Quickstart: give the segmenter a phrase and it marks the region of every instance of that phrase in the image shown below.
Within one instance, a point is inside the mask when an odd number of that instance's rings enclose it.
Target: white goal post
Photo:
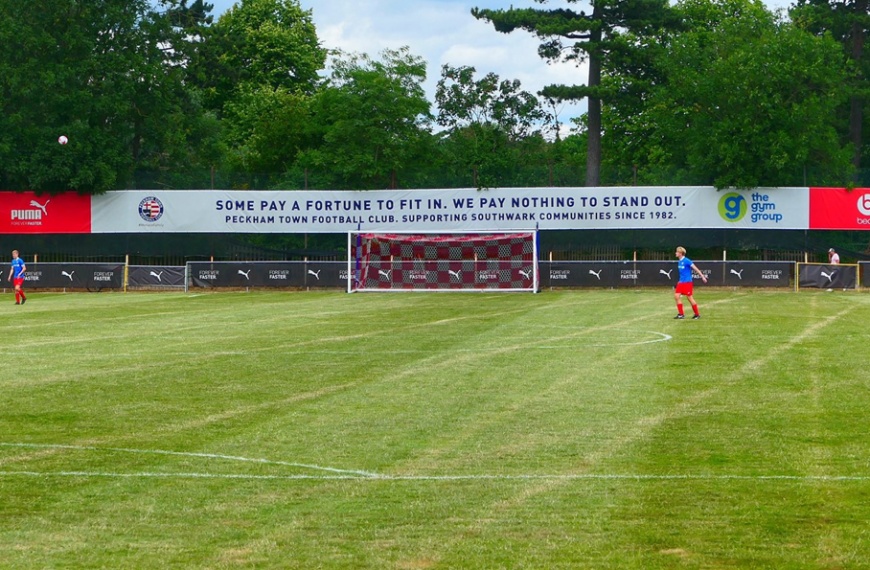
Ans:
[[[537,230],[508,232],[440,233],[390,233],[357,231],[348,233],[348,249],[347,292],[378,291],[430,291],[537,292],[539,288],[538,247]]]

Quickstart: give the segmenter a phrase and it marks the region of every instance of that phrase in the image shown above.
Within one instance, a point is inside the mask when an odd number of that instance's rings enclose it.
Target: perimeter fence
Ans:
[[[29,289],[72,291],[175,291],[237,289],[345,290],[354,270],[346,261],[311,261],[196,261],[181,265],[130,265],[125,262],[104,263],[48,262],[29,263],[24,285]],[[737,261],[695,260],[696,264],[709,279],[706,284],[696,279],[696,287],[807,289],[870,289],[870,262],[838,265],[782,261]],[[561,261],[541,260],[539,264],[540,290],[570,288],[587,289],[660,288],[673,287],[678,280],[675,261]]]
[[[548,230],[538,232],[540,259],[555,261],[599,261],[622,260],[673,261],[675,247],[681,245],[687,248],[690,259],[761,261],[826,262],[828,248],[835,247],[843,263],[870,261],[870,231],[738,230],[670,230]],[[127,234],[39,234],[11,236],[3,239],[7,252],[17,248],[26,262],[71,262],[114,263],[120,261],[133,265],[181,266],[194,261],[342,261],[347,259],[347,234]]]

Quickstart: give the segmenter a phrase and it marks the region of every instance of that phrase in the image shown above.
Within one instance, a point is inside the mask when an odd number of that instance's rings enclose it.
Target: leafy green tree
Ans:
[[[790,12],[792,19],[800,28],[808,30],[816,34],[830,34],[842,44],[848,56],[855,65],[855,74],[849,82],[851,88],[850,99],[848,103],[848,137],[854,147],[853,164],[857,169],[861,164],[861,158],[864,153],[863,132],[865,108],[870,98],[870,56],[864,48],[868,32],[870,32],[870,0],[841,1],[831,0],[798,0]]]
[[[849,170],[849,149],[841,146],[834,126],[835,110],[846,95],[843,86],[849,77],[838,45],[829,38],[815,37],[786,22],[781,22],[760,3],[749,0],[687,0],[678,5],[690,29],[667,39],[658,61],[661,81],[639,107],[623,114],[619,108],[608,109],[606,125],[613,153],[631,165],[639,165],[641,182],[657,184],[675,183],[710,184],[721,187],[783,186],[801,184],[803,168],[810,164],[821,170],[818,183],[842,183]]]
[[[510,139],[517,140],[539,131],[542,125],[549,117],[533,94],[521,90],[520,80],[501,80],[497,74],[489,73],[479,80],[474,79],[475,67],[464,66],[456,68],[445,64],[436,89],[436,102],[438,106],[438,124],[452,130],[476,124],[491,124],[505,132]]]
[[[533,153],[521,152],[529,149],[528,138],[541,138],[541,130],[550,118],[534,95],[522,90],[519,80],[501,80],[497,74],[489,73],[475,81],[475,68],[466,66],[458,67],[444,65],[436,90],[436,102],[438,109],[437,123],[446,129],[444,140],[449,167],[460,171],[473,172],[473,184],[478,187],[492,187],[504,185],[505,173],[522,166]]]
[[[540,92],[546,97],[562,101],[588,99],[588,132],[586,182],[588,186],[597,186],[600,181],[601,147],[601,103],[611,95],[602,86],[601,79],[609,58],[627,55],[615,53],[628,45],[617,40],[622,33],[633,33],[641,36],[657,32],[664,27],[678,25],[668,6],[667,0],[591,0],[591,13],[564,8],[545,10],[527,8],[491,9],[473,8],[473,17],[491,22],[498,32],[509,33],[520,29],[534,34],[542,40],[537,52],[547,61],[572,61],[578,64],[588,60],[589,70],[586,85],[549,85]],[[564,0],[569,6],[581,0]],[[549,0],[533,0],[544,5]]]
[[[247,95],[261,88],[282,89],[291,92],[313,93],[320,81],[319,72],[324,68],[327,52],[320,44],[310,10],[303,10],[297,0],[241,0],[221,16],[216,23],[205,31],[204,40],[193,66],[192,74],[205,93],[208,107],[222,113],[224,105],[238,93]]]
[[[225,139],[231,149],[228,160],[231,168],[244,171],[282,173],[291,168],[301,150],[312,146],[312,122],[311,113],[312,97],[282,88],[262,87],[239,93],[227,105],[224,116],[226,127]]]
[[[134,169],[143,162],[167,166],[187,143],[186,132],[196,105],[188,99],[183,83],[184,72],[167,46],[177,42],[168,19],[156,12],[146,0],[91,0],[83,3],[66,0],[0,0],[0,161],[4,166],[0,175],[1,186],[8,189],[27,189],[54,193],[73,189],[83,193],[98,193],[127,185]],[[56,142],[59,135],[69,136],[69,144],[63,147]]]
[[[426,78],[426,64],[422,59],[411,54],[406,46],[396,50],[384,50],[379,61],[365,54],[340,54],[331,62],[332,73],[328,83],[316,95],[312,106],[318,141],[300,154],[299,166],[331,172],[336,187],[366,189],[397,185],[396,175],[398,171],[423,158],[429,136],[427,130],[431,120],[430,105],[422,85]]]
[[[137,106],[148,109],[136,114],[133,148],[137,173],[144,171],[158,174],[150,178],[150,186],[171,187],[203,187],[205,180],[201,174],[221,161],[225,151],[221,139],[221,123],[215,113],[206,108],[204,98],[191,76],[192,66],[212,18],[212,5],[201,0],[195,0],[188,6],[188,0],[160,0],[159,5],[164,10],[153,15],[153,23],[146,19],[143,24],[154,38],[159,38],[159,46],[163,56],[162,60],[155,58],[151,72],[157,80],[140,82],[136,96]]]
[[[552,175],[551,186],[577,186],[582,184],[585,179],[585,159],[587,152],[586,146],[587,138],[584,133],[573,133],[563,138],[558,138],[553,142],[550,150]]]

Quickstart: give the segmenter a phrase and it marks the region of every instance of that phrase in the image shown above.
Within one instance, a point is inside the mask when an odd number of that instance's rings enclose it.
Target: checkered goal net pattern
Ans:
[[[534,231],[506,234],[441,234],[435,235],[358,233],[351,236],[353,283],[352,288],[359,291],[388,290],[478,290],[536,291],[537,273],[536,241]]]

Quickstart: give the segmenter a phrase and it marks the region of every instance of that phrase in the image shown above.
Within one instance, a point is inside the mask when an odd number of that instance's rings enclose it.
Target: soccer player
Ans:
[[[678,262],[679,279],[674,293],[678,314],[674,319],[683,319],[685,318],[682,300],[683,295],[687,296],[694,313],[693,319],[700,319],[699,308],[693,296],[693,272],[697,273],[706,284],[707,278],[686,255],[686,249],[681,246],[676,248],[676,255]]]
[[[16,305],[23,305],[26,301],[26,297],[23,292],[24,274],[26,271],[26,266],[23,259],[20,258],[18,250],[12,250],[12,260],[8,280],[8,281],[12,281],[15,293]]]

